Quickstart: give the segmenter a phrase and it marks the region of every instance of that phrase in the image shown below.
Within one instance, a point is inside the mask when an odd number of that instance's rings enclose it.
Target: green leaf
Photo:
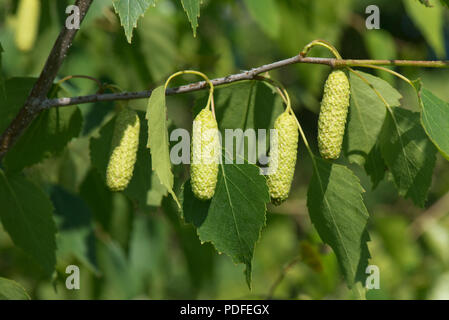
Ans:
[[[182,190],[181,197],[183,216],[187,223],[192,223],[196,228],[201,242],[211,242],[219,253],[223,252],[230,256],[235,263],[244,263],[246,267],[245,273],[248,286],[251,287],[252,260],[254,249],[266,220],[266,203],[270,201],[268,190],[265,177],[259,173],[259,168],[253,165],[245,164],[221,164],[214,197],[209,201],[199,201],[193,194],[191,189],[190,180],[185,183]]]
[[[65,267],[69,264],[71,258],[75,257],[85,265],[93,272],[98,273],[96,254],[94,229],[92,221],[92,215],[89,209],[83,200],[76,195],[72,194],[58,186],[54,186],[51,190],[51,200],[55,209],[55,218],[58,229],[57,246],[57,251],[58,265]]]
[[[32,123],[9,151],[4,159],[5,168],[9,171],[20,171],[25,167],[30,166],[63,150],[69,141],[80,134],[82,123],[81,111],[75,105],[74,107],[54,108],[42,112]],[[33,78],[13,78],[6,81],[7,101],[7,108],[0,110],[0,117],[4,115],[5,122],[0,122],[0,131],[5,129],[9,124],[23,105],[36,80]]]
[[[384,179],[386,170],[386,166],[385,162],[382,157],[379,144],[377,143],[371,150],[366,159],[364,167],[366,172],[370,177],[373,185],[371,189],[375,189],[382,180]]]
[[[279,10],[277,4],[275,0],[244,0],[249,12],[254,20],[258,23],[262,30],[269,36],[274,38],[278,36],[280,31],[280,15]]]
[[[386,113],[386,107],[385,102],[390,106],[400,106],[399,101],[402,97],[399,92],[385,81],[379,78],[363,72],[357,71],[360,76],[350,72],[351,99],[345,144],[345,148],[346,154],[349,160],[360,165],[364,164],[368,155],[376,143],[384,121]],[[378,93],[382,96],[383,100],[379,97]],[[367,85],[366,81],[370,82]]]
[[[113,0],[113,5],[115,10],[120,17],[121,23],[124,29],[128,42],[132,43],[133,29],[137,27],[137,22],[145,13],[147,9],[151,6],[156,6],[156,0]]]
[[[79,107],[74,107],[54,108],[44,111],[34,120],[30,126],[6,155],[4,159],[5,168],[9,171],[20,171],[24,168],[40,162],[42,160],[58,153],[64,149],[68,142],[79,135],[82,125],[82,116]]]
[[[5,81],[6,99],[6,103],[1,105],[0,112],[0,133],[4,132],[15,117],[25,102],[31,89],[34,84],[36,80],[35,78],[12,78]]]
[[[419,96],[421,107],[421,122],[424,129],[430,139],[446,159],[449,160],[449,104],[435,96],[435,95],[426,89],[423,88],[420,93]]]
[[[335,253],[349,287],[353,287],[356,282],[360,281],[364,282],[365,272],[370,256],[367,244],[369,237],[367,230],[369,215],[363,201],[362,193],[364,192],[357,177],[349,169],[344,166],[331,163],[315,157],[314,173],[308,190],[307,203],[311,219],[323,241],[331,246]]]
[[[51,202],[43,191],[23,176],[19,174],[8,174],[0,170],[0,202],[2,205],[0,212],[0,219],[4,228],[9,234],[15,245],[22,249],[39,263],[47,276],[53,272],[56,260],[55,255],[56,248],[55,239],[56,227],[52,215],[53,211],[53,207]]]
[[[193,31],[194,37],[196,37],[196,32],[198,25],[198,19],[200,16],[200,0],[181,0],[182,5],[187,15],[192,27]]]
[[[128,186],[124,191],[124,194],[134,201],[141,210],[151,210],[153,206],[159,206],[163,195],[167,194],[160,182],[154,179],[150,163],[152,162],[150,154],[144,142],[147,138],[147,125],[142,113],[138,112],[140,118],[141,126],[137,158],[134,169],[133,176]],[[99,133],[99,137],[92,137],[90,144],[90,150],[92,165],[98,170],[104,182],[106,178],[106,171],[111,151],[111,142],[116,118],[114,117],[102,127]]]
[[[152,168],[155,172],[161,183],[173,197],[176,202],[180,206],[176,196],[173,190],[174,179],[171,167],[171,163],[169,151],[169,144],[166,108],[165,87],[161,86],[154,90],[149,100],[146,116],[148,123],[148,140],[147,147],[150,148],[152,160]]]
[[[444,34],[444,25],[443,8],[439,5],[435,5],[431,8],[424,7],[416,1],[404,0],[403,2],[408,14],[411,18],[416,26],[422,33],[424,37],[432,48],[435,50],[437,56],[441,57],[445,57]]]
[[[0,278],[0,300],[31,300],[31,298],[30,297],[22,286],[16,282],[5,278]]]
[[[449,9],[449,0],[440,0],[441,4],[444,6],[448,7]]]
[[[380,146],[382,155],[386,163],[394,178],[395,184],[400,195],[404,197],[410,197],[416,205],[423,207],[427,198],[427,194],[431,183],[433,171],[436,159],[436,149],[427,136],[420,123],[420,114],[401,108],[393,108],[388,112],[380,138]]]

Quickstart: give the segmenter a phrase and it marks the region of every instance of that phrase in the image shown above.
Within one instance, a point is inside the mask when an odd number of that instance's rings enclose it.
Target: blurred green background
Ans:
[[[123,195],[109,192],[96,171],[90,167],[88,141],[113,114],[114,103],[99,103],[80,106],[84,119],[82,136],[72,141],[63,153],[28,169],[26,173],[47,190],[55,206],[55,219],[61,231],[58,235],[57,274],[51,279],[43,277],[35,263],[12,244],[7,234],[0,228],[0,276],[18,281],[35,299],[301,299],[351,299],[354,295],[345,285],[332,250],[322,244],[309,219],[305,199],[311,175],[311,162],[301,144],[291,198],[280,207],[269,206],[267,224],[256,247],[253,265],[253,290],[249,291],[244,280],[242,265],[235,266],[229,257],[217,254],[210,244],[201,245],[193,228],[182,221],[171,199],[164,199],[159,208],[138,209]],[[150,8],[139,22],[131,45],[127,42],[122,28],[109,0],[95,0],[59,73],[59,78],[76,74],[88,75],[119,86],[126,91],[144,90],[158,86],[171,74],[182,69],[197,69],[212,77],[223,76],[296,55],[310,40],[324,39],[334,44],[345,58],[400,59],[447,59],[449,50],[449,11],[438,5],[431,9],[421,9],[420,18],[405,3],[418,1],[364,0],[287,0],[267,1],[275,7],[256,13],[244,0],[203,1],[196,39],[179,0],[158,0],[156,8]],[[369,229],[372,241],[368,244],[372,257],[369,263],[380,267],[380,290],[368,290],[367,297],[373,299],[449,299],[449,164],[439,155],[428,202],[424,210],[414,207],[411,201],[400,199],[389,177],[373,191],[369,179],[358,166],[350,166],[360,178],[366,191],[364,198],[371,217]],[[37,42],[30,52],[19,52],[14,41],[17,0],[3,0],[0,4],[0,41],[5,51],[2,57],[2,72],[7,78],[15,76],[38,76],[65,19],[65,8],[74,1],[43,0]],[[330,69],[326,66],[310,65],[294,65],[272,72],[272,76],[284,83],[292,96],[294,109],[313,144],[316,140],[317,115],[324,81]],[[428,70],[421,68],[397,68],[410,79],[422,78],[425,85],[444,100],[449,101],[449,72],[445,70]],[[205,93],[169,97],[169,117],[177,127],[190,128],[194,103]],[[69,96],[96,93],[95,83],[77,78],[63,85]],[[404,94],[403,107],[418,110],[416,98],[406,84],[387,74],[381,75]],[[70,291],[65,288],[65,268],[70,263],[81,267],[81,290]],[[365,30],[365,8],[372,3],[380,6],[381,30]],[[186,168],[176,167],[177,187],[186,179]],[[77,226],[64,229],[64,220],[73,216]],[[131,101],[132,107],[145,110],[147,101]],[[328,56],[326,50],[314,49],[311,55]]]

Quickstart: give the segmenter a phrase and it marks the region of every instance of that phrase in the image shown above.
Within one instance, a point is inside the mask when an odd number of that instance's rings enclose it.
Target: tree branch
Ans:
[[[211,80],[214,86],[219,86],[245,80],[254,80],[259,74],[286,66],[299,63],[328,65],[334,68],[337,67],[351,66],[355,67],[359,66],[368,65],[401,66],[426,67],[439,68],[449,68],[449,61],[422,61],[400,60],[364,60],[346,59],[342,60],[330,58],[304,57],[300,55],[294,57],[258,67],[241,73],[231,75],[224,77]],[[153,90],[148,91],[115,93],[105,94],[97,94],[68,98],[48,99],[41,106],[42,109],[47,109],[53,107],[69,106],[74,105],[97,102],[103,102],[125,100],[131,100],[149,98]],[[207,87],[206,82],[202,81],[175,88],[168,88],[165,94],[170,95],[186,93],[202,90]]]
[[[83,96],[52,99],[45,99],[72,42],[77,30],[68,30],[64,27],[55,44],[44,68],[38,80],[34,86],[27,100],[19,113],[0,138],[0,161],[6,153],[39,112],[54,107],[60,107],[90,103],[150,98],[152,90],[137,92],[126,92],[120,93],[98,94]],[[254,80],[260,74],[289,65],[302,63],[327,65],[333,68],[346,66],[361,67],[368,65],[428,67],[435,68],[449,68],[449,61],[422,61],[400,60],[367,60],[345,59],[307,57],[299,55],[236,74],[212,80],[213,86],[219,86],[245,80]],[[180,87],[167,89],[166,94],[171,95],[198,91],[207,87],[205,80]],[[81,21],[82,21],[93,0],[77,0],[76,5],[80,6]]]
[[[34,85],[24,105],[6,130],[0,137],[0,160],[4,156],[11,147],[42,109],[41,106],[46,100],[47,95],[51,88],[59,70],[64,60],[78,30],[76,29],[68,29],[64,26],[59,35],[53,47],[42,71],[38,79]],[[81,23],[91,5],[93,0],[77,0],[75,4],[80,10],[80,21]]]

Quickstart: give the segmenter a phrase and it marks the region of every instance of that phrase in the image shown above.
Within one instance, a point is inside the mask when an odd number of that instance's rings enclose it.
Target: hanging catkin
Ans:
[[[193,124],[193,129],[191,149],[191,184],[194,195],[201,200],[207,200],[212,198],[215,192],[215,188],[217,183],[218,168],[220,153],[220,144],[218,136],[218,125],[212,113],[208,108],[204,108],[196,117]]]
[[[277,130],[277,138],[271,148],[269,169],[273,172],[268,175],[267,182],[272,202],[277,205],[280,204],[288,198],[294,173],[297,158],[298,138],[298,129],[295,118],[287,110],[276,119],[273,129]]]
[[[136,160],[139,142],[140,122],[139,118],[136,112],[127,108],[123,108],[117,116],[115,124],[111,146],[111,153],[107,169],[107,186],[113,191],[122,191],[127,187],[132,177]]]
[[[350,93],[350,87],[348,79],[345,73],[340,70],[331,72],[325,84],[324,93],[319,116],[318,127],[318,145],[321,156],[325,159],[337,159],[340,155],[344,134],[348,110]]]

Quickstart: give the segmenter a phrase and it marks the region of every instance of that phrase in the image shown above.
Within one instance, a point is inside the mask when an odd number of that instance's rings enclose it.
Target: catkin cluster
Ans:
[[[340,155],[344,134],[348,110],[350,93],[350,87],[348,79],[345,73],[340,70],[331,72],[325,84],[324,93],[319,116],[318,129],[318,145],[321,156],[326,159],[337,159]]]
[[[34,45],[38,31],[41,4],[40,1],[42,0],[20,0],[17,11],[17,22],[15,36],[15,42],[18,49],[22,51],[28,51],[32,49]]]
[[[116,119],[111,146],[111,153],[107,169],[107,186],[113,191],[121,191],[125,189],[129,183],[132,177],[136,160],[139,142],[140,122],[139,118],[136,112],[127,108],[123,108],[118,114]]]
[[[277,130],[277,138],[271,146],[270,153],[269,174],[267,180],[271,199],[274,204],[279,205],[288,198],[294,173],[297,158],[298,138],[298,129],[295,118],[287,110],[276,119],[273,129]]]
[[[193,124],[193,130],[191,148],[191,184],[194,195],[201,200],[207,200],[212,198],[214,194],[217,181],[218,171],[218,167],[220,156],[220,144],[218,132],[218,125],[212,113],[208,108],[204,108],[195,118]]]

